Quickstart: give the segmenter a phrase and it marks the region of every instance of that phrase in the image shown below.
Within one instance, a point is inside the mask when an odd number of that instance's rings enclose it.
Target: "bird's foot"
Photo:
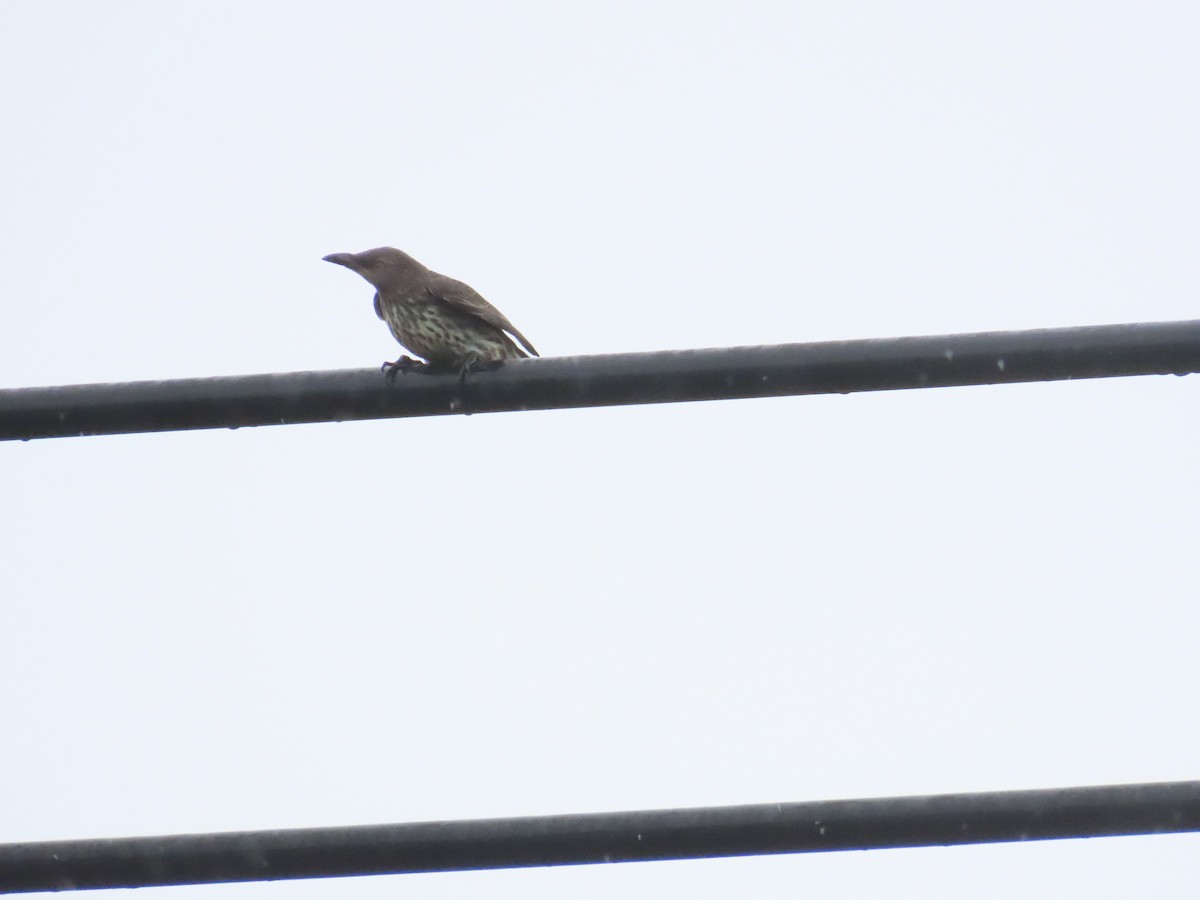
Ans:
[[[380,368],[383,373],[389,380],[393,380],[398,373],[406,373],[415,368],[424,368],[426,364],[419,360],[408,356],[401,356],[395,361],[385,361]]]
[[[460,384],[464,381],[467,375],[472,373],[495,370],[503,365],[503,360],[498,359],[492,360],[482,360],[473,354],[461,360],[458,366],[458,380]]]

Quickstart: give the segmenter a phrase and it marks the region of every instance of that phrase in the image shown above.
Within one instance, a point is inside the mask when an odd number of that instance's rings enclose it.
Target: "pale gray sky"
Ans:
[[[0,633],[0,706],[4,714],[0,841],[408,821],[1183,779],[1197,776],[1195,536],[1198,379],[1141,379],[45,441],[0,445],[5,621]],[[8,4],[0,46],[4,215],[0,220],[0,384],[14,386],[374,366],[398,351],[371,309],[371,288],[319,257],[389,243],[476,287],[549,355],[1196,318],[1200,274],[1200,13],[1191,3],[206,4]],[[154,890],[153,897],[521,898],[643,896],[1194,897],[1198,838],[1183,836]]]

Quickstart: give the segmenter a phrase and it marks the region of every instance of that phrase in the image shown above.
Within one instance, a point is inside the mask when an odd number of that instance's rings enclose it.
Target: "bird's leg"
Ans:
[[[481,360],[474,352],[463,359],[460,363],[458,367],[459,382],[462,383],[468,374],[485,371],[491,371],[503,366],[503,360],[499,359],[491,360]]]
[[[381,365],[381,370],[389,380],[394,380],[397,373],[405,373],[414,368],[423,368],[426,364],[418,360],[404,354],[395,361],[386,361]]]
[[[466,375],[479,369],[479,357],[474,353],[470,353],[460,361],[458,369],[458,381],[461,385],[465,381]]]

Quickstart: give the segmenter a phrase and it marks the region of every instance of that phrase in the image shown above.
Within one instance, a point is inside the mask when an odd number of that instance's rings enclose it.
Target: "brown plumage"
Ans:
[[[402,251],[387,246],[356,253],[335,253],[322,258],[356,272],[376,288],[375,310],[399,343],[434,367],[454,369],[462,373],[505,360],[539,355],[535,348],[507,318],[468,285],[430,270]],[[385,364],[385,370],[403,369],[412,364],[412,359]]]

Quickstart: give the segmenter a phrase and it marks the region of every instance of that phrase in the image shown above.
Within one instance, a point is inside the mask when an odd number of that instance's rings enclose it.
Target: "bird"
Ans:
[[[387,324],[392,335],[402,346],[422,359],[431,370],[456,371],[462,380],[467,373],[500,365],[506,360],[539,356],[538,351],[504,315],[467,284],[430,270],[405,252],[391,247],[380,247],[356,253],[332,253],[322,259],[354,271],[375,287],[374,306],[376,314]],[[383,371],[390,377],[423,364],[419,361],[403,355],[398,361],[383,363]]]

